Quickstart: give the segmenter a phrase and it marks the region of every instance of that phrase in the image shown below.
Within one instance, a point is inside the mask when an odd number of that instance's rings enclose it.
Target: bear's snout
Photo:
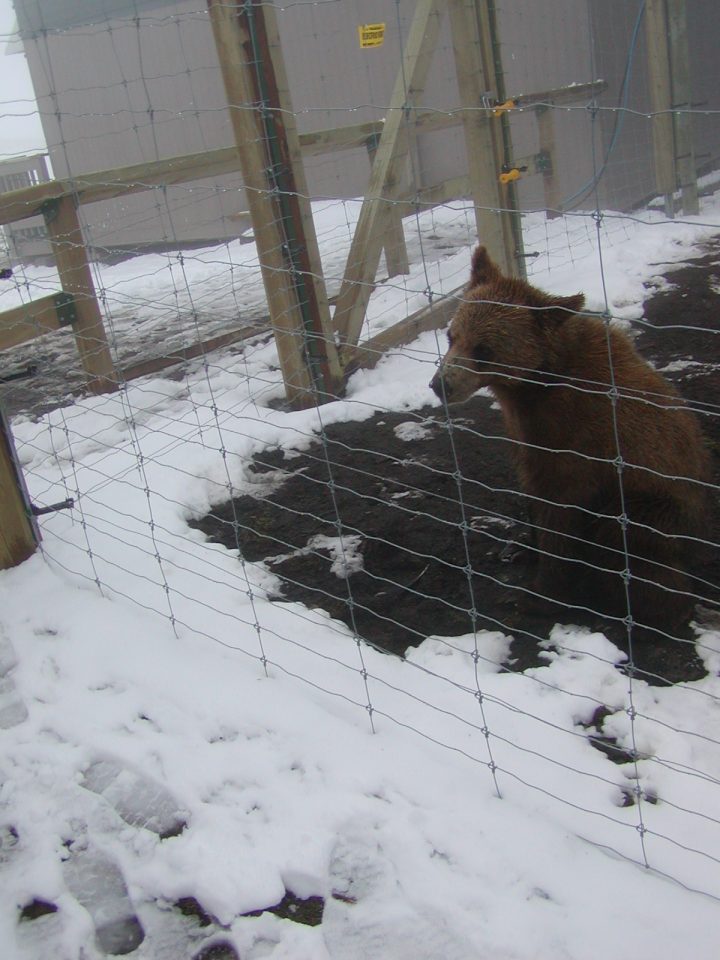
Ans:
[[[447,380],[443,375],[442,370],[438,370],[430,382],[430,387],[439,399],[449,401],[451,396],[451,387]]]

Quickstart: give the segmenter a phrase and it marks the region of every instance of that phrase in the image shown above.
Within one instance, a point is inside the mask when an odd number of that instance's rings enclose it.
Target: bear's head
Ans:
[[[448,330],[449,348],[430,384],[437,396],[449,402],[462,402],[483,386],[511,389],[538,382],[538,372],[552,372],[556,353],[554,345],[560,325],[583,308],[584,299],[582,294],[565,297],[553,296],[535,288],[523,280],[504,276],[482,245],[473,252],[470,281]]]

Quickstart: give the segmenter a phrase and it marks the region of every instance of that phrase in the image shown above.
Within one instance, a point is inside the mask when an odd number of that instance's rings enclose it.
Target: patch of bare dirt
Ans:
[[[326,428],[324,441],[287,460],[282,450],[268,450],[254,458],[253,471],[279,473],[284,479],[271,495],[261,498],[245,496],[216,509],[196,524],[211,539],[240,550],[249,561],[266,561],[280,581],[278,598],[324,609],[376,647],[397,655],[431,635],[458,636],[478,629],[497,629],[514,636],[507,667],[516,671],[544,662],[537,656],[556,618],[527,612],[523,599],[532,586],[535,557],[523,545],[528,533],[524,496],[519,492],[500,417],[487,398],[477,397],[455,410],[450,424],[436,408],[428,407],[409,413],[380,413],[361,423],[342,423]],[[703,255],[667,272],[668,288],[649,298],[637,341],[640,351],[665,373],[698,412],[714,461],[714,483],[720,480],[720,238]],[[676,682],[704,676],[704,669],[694,650],[696,635],[689,626],[682,636],[634,643],[635,670],[653,682]],[[720,549],[711,547],[697,572],[696,590],[710,603],[720,600]],[[604,630],[620,647],[628,641],[624,625],[571,611],[567,620]],[[715,497],[706,535],[710,542],[720,543],[720,518]],[[345,556],[337,543],[342,535]]]

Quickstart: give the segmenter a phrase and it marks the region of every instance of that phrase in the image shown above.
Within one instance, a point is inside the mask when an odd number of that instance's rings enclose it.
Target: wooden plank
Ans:
[[[294,125],[277,123],[281,111],[255,88],[260,79],[255,72],[255,55],[247,20],[241,15],[242,3],[211,0],[209,10],[251,217],[270,314],[288,399],[292,406],[308,406],[316,402],[317,389],[297,286],[287,259],[288,240],[271,172],[273,161],[268,151],[271,147],[280,145],[289,164],[293,165],[299,148],[292,144]],[[326,367],[330,380],[340,368],[333,340],[324,340],[321,328],[314,343],[315,348],[325,352]],[[263,102],[266,110],[276,113],[277,144],[270,144],[261,110],[247,107]],[[296,207],[292,215],[293,227],[301,236],[308,222]],[[256,26],[263,18],[263,8],[253,3],[251,12]],[[276,60],[262,64],[262,79],[267,82]],[[316,319],[318,308],[318,288],[311,284],[308,292],[315,297]],[[333,391],[333,383],[327,383],[327,391]],[[308,244],[312,246],[312,238],[306,238]],[[327,362],[334,352],[334,361]],[[317,324],[322,328],[322,317]]]
[[[233,146],[198,153],[131,165],[121,168],[78,175],[71,179],[55,180],[0,194],[0,225],[21,221],[41,213],[42,203],[72,194],[80,204],[104,201],[162,186],[175,185],[237,172],[240,168],[237,148]],[[299,138],[303,152],[310,156],[365,147],[369,138],[378,137],[385,124],[380,120],[303,134]],[[448,128],[458,124],[459,117],[437,111],[428,111],[420,119],[419,127],[424,131]]]
[[[4,193],[0,197],[0,225],[18,222],[36,215],[40,213],[43,203],[49,200],[56,199],[68,194],[67,185],[61,181],[53,180],[30,187]]]
[[[402,213],[400,208],[394,204],[388,204],[385,228],[383,232],[383,246],[388,277],[391,278],[396,276],[409,274],[410,270],[409,261],[402,222]],[[373,138],[367,145],[367,151],[372,167],[376,154],[377,139]]]
[[[464,109],[463,118],[468,173],[474,202],[477,236],[507,276],[518,275],[518,263],[515,236],[506,193],[500,182],[503,159],[503,145],[499,121],[488,123],[479,108],[484,94],[491,90],[497,90],[492,70],[484,60],[475,0],[452,0],[449,7],[456,71],[461,102]]]
[[[43,211],[62,287],[65,292],[73,296],[75,317],[72,325],[82,365],[88,376],[88,389],[94,393],[111,392],[117,390],[117,380],[97,299],[86,249],[74,198],[69,196],[50,202]]]
[[[265,334],[269,334],[269,323],[264,329],[259,324],[245,326],[188,347],[132,364],[122,368],[119,372],[120,379],[125,382],[154,374],[173,366],[196,359],[213,351],[227,347],[235,343]]]
[[[668,45],[668,31],[667,12],[665,0],[646,0],[645,16],[648,77],[651,107],[653,114],[652,121],[656,189],[665,200],[665,212],[668,217],[674,217],[674,206],[673,197],[677,184],[673,122],[671,107],[672,98],[670,64]]]
[[[414,216],[416,206],[426,209],[444,204],[450,201],[471,196],[471,187],[470,178],[466,175],[461,175],[447,180],[435,185],[424,187],[419,190],[407,190],[397,195],[396,199],[403,217]]]
[[[272,141],[277,151],[275,180],[280,190],[278,204],[281,210],[288,249],[288,263],[294,279],[306,340],[304,346],[307,362],[315,368],[315,386],[327,394],[326,399],[335,399],[343,389],[343,374],[335,341],[308,186],[305,174],[289,83],[286,72],[275,6],[256,0],[255,6],[258,31],[258,46],[262,56],[263,68],[262,75],[273,114]]]
[[[687,30],[686,0],[667,0],[669,53],[671,77],[676,170],[681,198],[682,211],[684,215],[697,215],[699,211],[698,187],[694,153],[691,105],[691,87],[689,69],[689,52]]]
[[[375,120],[346,126],[299,134],[300,145],[305,156],[319,156],[334,152],[341,152],[347,150],[365,148],[368,142],[381,134],[383,126],[383,120]]]
[[[519,109],[537,105],[560,106],[591,99],[606,90],[608,85],[603,79],[590,82],[573,84],[544,91],[518,95],[509,99],[516,102]]]
[[[237,172],[240,168],[237,148],[233,146],[188,155],[131,165],[121,168],[78,175],[71,179],[53,181],[5,193],[0,196],[0,225],[21,221],[40,213],[42,204],[48,200],[73,195],[81,204],[108,200],[160,186],[175,185]],[[366,123],[300,135],[301,146],[311,156],[336,151],[364,148],[368,138],[379,134],[384,126],[381,120]],[[440,129],[457,123],[459,119],[440,113],[430,112],[426,120],[427,129]]]
[[[235,146],[126,166],[122,168],[77,175],[74,179],[55,180],[0,195],[0,225],[18,222],[39,214],[45,201],[71,195],[81,204],[109,200],[161,186],[174,185],[233,173],[241,169]],[[312,156],[366,147],[368,141],[381,135],[385,121],[377,120],[298,135],[304,155]],[[607,87],[603,80],[591,84],[580,84],[536,94],[522,95],[518,100],[520,108],[538,102],[567,103],[580,100]],[[407,120],[417,134],[452,128],[462,123],[463,110],[448,112],[432,110],[414,112]]]
[[[403,156],[400,149],[407,110],[413,106],[423,89],[439,33],[441,13],[445,4],[440,0],[418,0],[401,65],[390,101],[385,124],[380,138],[367,192],[365,196],[349,253],[335,315],[335,326],[343,345],[357,343],[372,289],[382,246],[382,228],[386,220],[386,200],[382,199],[385,192],[392,189],[398,177]]]
[[[30,512],[30,504],[19,467],[9,426],[5,417],[0,410],[0,516],[3,520],[0,524],[0,569],[8,569],[21,563],[33,554],[39,541],[39,532]]]
[[[459,299],[463,295],[464,287],[460,287],[448,295],[423,308],[372,338],[347,348],[346,377],[361,368],[365,369],[374,368],[388,350],[411,342],[427,330],[440,329],[448,324],[457,308]]]
[[[383,247],[388,277],[391,278],[410,274],[410,266],[402,221],[403,217],[400,208],[393,204],[389,204],[387,210],[386,223],[383,233]]]
[[[110,171],[103,171],[73,178],[68,185],[81,204],[108,200],[158,187],[170,186],[219,176],[239,171],[236,148],[230,147],[125,167]]]
[[[256,99],[244,49],[249,43],[247,32],[241,27],[235,5],[212,0],[208,7],[228,102],[233,130],[255,236],[266,294],[288,398],[291,403],[307,398],[312,392],[312,378],[303,357],[298,327],[300,320],[292,289],[287,282],[286,268],[282,253],[283,238],[267,172],[268,160],[265,149],[264,134],[257,110],[247,109]]]
[[[473,4],[464,3],[465,19],[470,30],[470,22],[473,18],[468,6],[474,6],[476,13],[472,37],[477,37],[479,51],[473,55],[481,64],[486,89],[492,91],[500,103],[506,102],[507,98],[500,54],[500,41],[498,35],[494,0],[482,0]],[[511,182],[500,185],[501,229],[504,252],[501,262],[507,263],[507,275],[526,277],[522,231],[516,186]],[[514,161],[510,123],[507,110],[494,120],[496,125],[491,128],[494,157],[493,173],[499,178],[506,165]]]
[[[8,349],[50,332],[56,331],[62,327],[57,311],[57,295],[49,295],[0,313],[0,350]]]

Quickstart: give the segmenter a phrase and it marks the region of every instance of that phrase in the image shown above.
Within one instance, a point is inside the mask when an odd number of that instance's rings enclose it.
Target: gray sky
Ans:
[[[20,154],[45,151],[44,139],[25,58],[23,54],[6,55],[7,40],[16,22],[11,0],[0,0],[0,160]]]

